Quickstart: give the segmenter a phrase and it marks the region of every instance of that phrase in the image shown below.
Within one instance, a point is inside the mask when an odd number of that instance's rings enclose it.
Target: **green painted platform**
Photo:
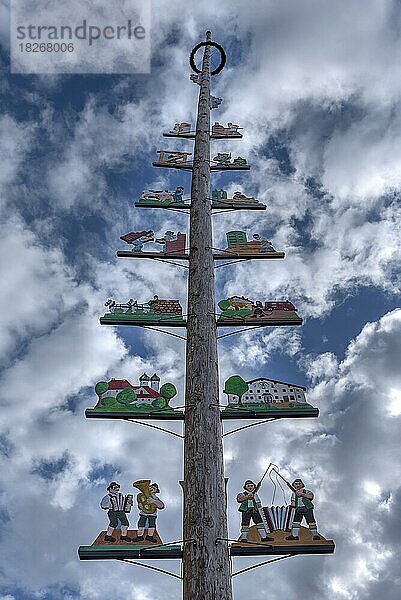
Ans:
[[[223,317],[220,316],[217,320],[217,326],[220,327],[224,326],[227,327],[233,327],[239,326],[243,327],[250,326],[258,326],[262,327],[267,326],[299,326],[303,324],[303,319],[299,317],[295,317],[291,319],[278,317],[269,319],[263,318],[237,317],[239,318]]]
[[[221,413],[221,420],[262,419],[298,418],[316,418],[319,414],[319,409],[310,406],[306,408],[280,409],[281,408],[266,410],[256,410],[248,409],[244,406],[243,408],[226,408]]]
[[[165,411],[161,410],[157,411],[147,411],[149,412],[141,411],[107,411],[89,408],[85,410],[85,418],[108,419],[124,419],[126,420],[130,419],[147,420],[167,420],[171,421],[175,420],[184,421],[184,412],[181,410],[171,411],[173,410]]]
[[[107,544],[109,545],[83,546],[78,547],[78,555],[81,560],[117,559],[121,558],[128,559],[182,559],[182,546],[177,544],[160,547],[143,546],[131,544],[121,545],[117,545]]]

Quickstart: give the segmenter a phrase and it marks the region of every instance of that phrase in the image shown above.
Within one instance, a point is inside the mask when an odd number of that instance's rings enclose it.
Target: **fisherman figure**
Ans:
[[[263,520],[261,515],[262,505],[259,497],[257,493],[257,485],[251,480],[246,480],[244,484],[244,492],[238,494],[236,499],[240,505],[238,510],[241,512],[241,543],[248,543],[248,533],[251,520],[255,523],[262,542],[270,541],[274,541],[274,539],[267,536],[266,530],[263,524]]]
[[[293,541],[299,541],[299,533],[302,520],[304,517],[309,527],[312,537],[312,539],[316,541],[321,539],[318,533],[313,510],[314,506],[312,502],[314,495],[310,490],[305,489],[305,485],[301,479],[298,478],[293,481],[292,486],[294,490],[291,497],[291,505],[295,510],[294,518],[293,522],[291,535],[286,537],[286,540]]]

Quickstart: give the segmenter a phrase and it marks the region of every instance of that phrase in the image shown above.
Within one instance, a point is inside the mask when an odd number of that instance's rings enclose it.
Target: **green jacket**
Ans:
[[[255,498],[253,498],[252,501],[252,507],[249,507],[248,504],[249,500],[245,500],[242,502],[241,502],[238,510],[241,512],[245,512],[251,509],[258,511],[257,503],[255,500]]]
[[[304,506],[309,509],[313,509],[315,507],[314,506],[311,500],[303,497],[302,496],[301,500]],[[297,498],[295,492],[293,495],[292,502],[293,500],[296,504],[297,506]],[[301,491],[304,493],[306,493],[310,491],[308,490],[304,489],[300,490]]]

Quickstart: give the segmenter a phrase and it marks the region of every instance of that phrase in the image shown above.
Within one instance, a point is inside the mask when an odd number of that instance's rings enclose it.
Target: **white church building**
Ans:
[[[297,403],[302,404],[306,403],[305,394],[306,388],[289,383],[279,381],[266,378],[259,378],[247,382],[248,384],[248,391],[242,397],[242,404],[254,403],[279,404]],[[239,402],[239,396],[232,394],[228,394],[228,403],[231,405],[237,405]]]
[[[111,379],[108,383],[108,390],[101,395],[101,399],[108,397],[116,397],[119,392],[127,388],[133,389],[137,397],[134,403],[136,405],[147,404],[151,405],[154,400],[160,397],[159,389],[160,379],[155,372],[150,378],[145,372],[139,379],[139,385],[133,385],[127,380]]]

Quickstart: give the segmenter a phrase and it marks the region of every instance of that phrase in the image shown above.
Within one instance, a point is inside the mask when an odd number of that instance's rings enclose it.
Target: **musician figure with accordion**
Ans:
[[[273,538],[268,537],[266,528],[264,524],[261,501],[257,493],[259,487],[251,480],[246,480],[244,484],[244,492],[237,494],[237,501],[240,505],[238,510],[241,512],[241,543],[248,543],[248,533],[251,520],[253,521],[256,526],[262,542],[270,541],[274,541]]]
[[[138,488],[140,492],[137,496],[137,502],[139,511],[138,530],[137,535],[131,540],[135,543],[145,541],[158,544],[159,540],[154,537],[156,527],[157,511],[165,508],[163,501],[156,495],[161,492],[157,483],[151,483],[151,480],[139,480],[133,483],[134,487]],[[145,528],[148,535],[144,536]]]
[[[102,499],[100,505],[101,508],[108,511],[109,525],[104,539],[108,542],[116,542],[116,539],[113,534],[116,528],[121,524],[121,530],[120,539],[126,542],[131,542],[132,540],[128,535],[129,522],[126,513],[130,513],[133,503],[133,495],[129,494],[125,495],[120,492],[120,485],[116,482],[111,482],[107,488],[107,494]]]
[[[314,506],[312,502],[314,495],[310,490],[305,489],[305,485],[301,479],[297,478],[293,482],[291,487],[292,491],[291,502],[291,506],[295,508],[295,512],[292,527],[291,535],[286,537],[286,540],[293,541],[299,540],[299,534],[303,518],[305,518],[307,524],[308,524],[312,539],[316,541],[321,539],[319,534],[318,534],[316,521],[314,515]]]

